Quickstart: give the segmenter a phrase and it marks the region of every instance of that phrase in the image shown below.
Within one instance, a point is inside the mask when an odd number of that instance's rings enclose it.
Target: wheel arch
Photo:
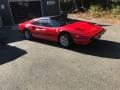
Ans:
[[[23,32],[28,31],[26,30],[30,31],[26,26],[24,29],[23,27]]]
[[[66,31],[62,31],[60,32],[59,33],[57,37],[59,39],[60,36],[64,34],[69,34],[67,35],[71,36],[72,39],[72,35],[68,32]]]
[[[74,45],[74,41],[72,35],[71,36],[70,32],[65,31],[61,31],[58,35],[58,40],[60,44],[60,36],[66,34],[68,35],[70,41],[69,42],[70,45],[68,47],[64,47],[66,48],[70,47]]]

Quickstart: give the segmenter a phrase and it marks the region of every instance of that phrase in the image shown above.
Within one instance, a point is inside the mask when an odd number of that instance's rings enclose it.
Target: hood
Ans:
[[[79,22],[81,21],[77,22],[76,22],[63,26],[68,29],[72,29],[73,31],[84,35],[87,36],[91,37],[101,32],[102,30],[103,32],[103,28],[100,26],[90,23],[86,22],[81,22],[83,21]]]

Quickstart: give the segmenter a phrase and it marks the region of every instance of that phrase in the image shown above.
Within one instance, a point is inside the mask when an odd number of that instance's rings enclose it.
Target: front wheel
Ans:
[[[32,38],[32,36],[29,30],[25,30],[24,33],[25,38],[28,40]]]
[[[63,34],[59,36],[59,42],[62,47],[67,48],[71,47],[73,45],[73,41],[71,36],[68,34]]]

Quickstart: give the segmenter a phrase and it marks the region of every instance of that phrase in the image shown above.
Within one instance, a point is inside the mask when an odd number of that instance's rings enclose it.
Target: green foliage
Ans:
[[[103,8],[99,5],[91,5],[90,9],[88,10],[91,16],[96,17],[102,17],[108,15],[115,18],[120,20],[120,5],[116,5],[115,4],[111,5],[111,8],[103,9],[105,8]]]
[[[106,14],[105,13],[105,12],[101,6],[97,5],[92,5],[89,10],[90,15],[94,16],[95,17],[100,17]]]
[[[110,13],[110,15],[114,16],[116,18],[120,19],[120,6],[115,6],[113,5],[111,10],[109,11]]]

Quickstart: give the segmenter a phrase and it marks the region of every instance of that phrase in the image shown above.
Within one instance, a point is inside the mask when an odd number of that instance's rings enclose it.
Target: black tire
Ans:
[[[68,34],[66,33],[64,33],[60,35],[59,38],[59,44],[64,48],[69,48],[73,46],[73,41],[72,37]]]
[[[25,29],[24,32],[25,39],[29,40],[32,39],[32,36],[29,30]]]

